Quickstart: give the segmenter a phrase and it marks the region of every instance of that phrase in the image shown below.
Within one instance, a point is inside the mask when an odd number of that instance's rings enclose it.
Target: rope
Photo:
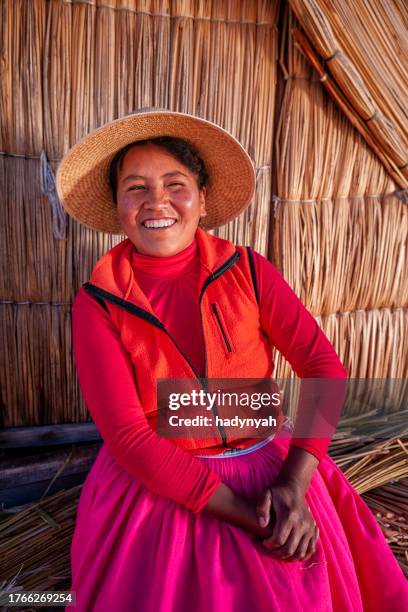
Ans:
[[[285,81],[292,80],[297,80],[306,81],[312,83],[318,83],[326,80],[326,78],[328,78],[327,72],[323,77],[315,78],[309,76],[305,76],[294,74],[287,74],[283,76],[283,80]]]
[[[408,205],[408,190],[406,189],[396,190],[395,193],[396,197],[404,204]]]
[[[367,123],[373,119],[380,119],[381,117],[381,116],[378,110],[375,110],[375,111],[372,116],[371,116],[367,119],[365,119],[366,124]]]
[[[381,308],[376,308],[358,309],[346,311],[339,311],[334,313],[330,313],[327,315],[324,314],[318,315],[319,317],[332,316],[343,316],[351,314],[360,313],[364,313],[366,314],[370,312],[380,312],[384,311],[392,313],[395,312],[407,312],[408,308],[404,307],[379,307]]]
[[[42,193],[47,196],[52,208],[53,214],[53,234],[56,239],[66,239],[66,215],[59,200],[56,188],[55,178],[51,167],[47,159],[46,153],[42,149],[40,156],[41,188]]]
[[[23,305],[42,305],[55,306],[70,305],[73,303],[69,301],[67,302],[56,302],[34,301],[25,301],[5,300],[0,300],[0,304],[4,304]]]
[[[96,9],[109,9],[117,12],[122,11],[132,13],[138,16],[159,17],[163,17],[176,20],[187,19],[191,19],[195,21],[207,21],[216,23],[235,24],[239,25],[244,24],[259,26],[268,26],[277,30],[278,28],[276,23],[266,22],[261,22],[246,20],[233,20],[216,18],[207,16],[181,15],[172,15],[168,13],[160,12],[143,11],[127,6],[116,6],[106,3],[100,3],[96,4],[94,0],[62,0],[63,4],[67,4],[73,6],[80,4],[84,4],[95,8]]]
[[[332,55],[328,58],[324,60],[327,63],[334,59],[340,52],[341,54],[341,49],[337,48]]]
[[[24,154],[20,154],[2,151],[0,151],[0,156],[15,158],[28,159],[39,159],[42,157],[37,155]],[[56,162],[60,162],[62,160],[60,159],[53,159],[48,161]]]
[[[256,168],[256,183],[258,187],[258,183],[260,180],[262,172],[266,170],[271,169],[271,166],[269,165],[263,165]]]
[[[383,198],[394,196],[400,199],[403,203],[408,204],[408,194],[407,190],[403,189],[396,191],[387,193],[377,194],[344,195],[311,199],[289,199],[281,198],[275,194],[272,198],[272,200],[275,204],[282,203],[317,203],[323,201],[349,200],[356,199]]]

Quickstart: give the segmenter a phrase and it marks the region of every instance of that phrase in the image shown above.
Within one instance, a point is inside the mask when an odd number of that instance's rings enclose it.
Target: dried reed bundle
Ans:
[[[273,104],[276,75],[276,56],[277,36],[273,35],[276,25],[278,4],[264,2],[214,3],[210,33],[205,23],[197,22],[198,31],[204,29],[209,46],[207,70],[204,80],[209,92],[204,98],[212,102],[206,106],[209,119],[219,123],[236,136],[252,156],[257,173],[257,188],[256,195],[248,210],[227,226],[215,231],[216,235],[230,239],[239,244],[250,244],[266,255],[267,247],[270,203],[270,175],[273,123]]]
[[[306,38],[299,30],[295,29],[293,34],[297,41],[297,45],[309,60],[319,76],[319,80],[323,83],[325,88],[343,113],[362,136],[381,162],[389,175],[401,188],[406,188],[408,183],[405,177],[405,162],[400,161],[406,157],[405,147],[391,122],[376,111],[364,123],[357,114],[333,79],[329,78],[318,58]],[[343,88],[347,91],[359,86],[358,77],[354,74],[354,81],[351,85],[352,78],[345,78],[342,73]],[[348,60],[339,52],[337,67],[347,64]],[[369,121],[372,129],[368,129],[366,125]],[[348,68],[350,73],[352,63]],[[391,156],[386,154],[392,151]],[[399,161],[402,165],[398,166]]]
[[[2,66],[0,84],[0,117],[1,151],[11,151],[18,154],[34,155],[41,150],[43,135],[44,103],[42,93],[42,51],[45,25],[46,7],[45,2],[26,2],[22,0],[6,0],[2,5]]]
[[[400,439],[404,439],[408,435],[406,402],[407,392],[407,385],[403,384],[400,389],[403,408],[389,411],[383,406],[373,408],[368,400],[363,411],[344,410],[330,445],[329,452],[341,469],[345,470],[356,461],[362,458],[368,460],[371,455],[387,454],[392,450],[400,451]]]
[[[2,305],[2,325],[3,329],[1,367],[2,399],[7,407],[3,421],[3,426],[18,426],[70,421],[72,417],[72,388],[73,372],[69,331],[70,313],[70,304],[60,305],[47,303],[37,304],[12,304]]]
[[[116,14],[111,11],[115,16],[116,29],[115,40],[115,71],[113,77],[116,85],[117,103],[115,110],[115,116],[119,117],[125,115],[136,107],[135,96],[135,79],[136,69],[135,64],[136,58],[137,38],[136,34],[137,24],[136,12],[124,11]]]
[[[281,107],[276,134],[276,195],[274,199],[273,231],[270,244],[273,260],[291,286],[325,331],[352,377],[405,377],[407,372],[407,320],[408,288],[405,280],[407,264],[405,245],[408,237],[408,219],[406,207],[393,193],[395,185],[363,140],[324,92],[320,83],[314,81],[311,68],[297,50],[291,33],[296,24],[293,14],[285,10],[280,62],[284,78]],[[278,377],[290,376],[290,368],[279,354],[276,359]]]
[[[1,299],[19,302],[66,302],[70,299],[72,281],[71,270],[66,259],[66,241],[54,241],[52,237],[52,212],[48,202],[40,192],[40,160],[15,157],[0,156],[0,164],[4,194],[2,210],[3,217],[0,225],[2,234],[1,281]]]
[[[408,209],[394,194],[382,197],[356,196],[328,198],[308,201],[283,198],[277,202],[275,213],[274,256],[286,279],[309,309],[315,314],[326,315],[340,311],[344,312],[388,306],[393,308],[404,307],[408,304],[408,287],[405,279],[408,263],[406,251],[403,246],[408,236]],[[304,260],[300,271],[298,262]],[[305,244],[311,244],[306,251]]]
[[[397,482],[393,482],[364,494],[364,499],[370,507],[375,513],[376,517],[391,548],[405,574],[408,578],[408,479],[402,479]]]
[[[396,31],[394,26],[398,22],[391,2],[385,10],[372,9],[362,2],[352,10],[342,2],[341,7],[318,0],[291,0],[290,4],[318,53],[322,56],[340,90],[348,104],[342,105],[343,111],[348,106],[355,125],[362,119],[371,138],[367,138],[367,142],[377,144],[382,155],[388,163],[393,177],[401,187],[406,188],[408,184],[408,151],[406,143],[408,132],[408,123],[402,109],[406,107],[407,102],[405,77],[407,66],[403,70],[403,63],[400,59],[407,47],[405,34],[400,26]],[[349,56],[343,52],[341,44],[336,37],[336,33],[342,29],[341,19],[336,20],[338,10],[342,11],[344,20],[356,23],[354,31],[355,36],[354,43],[348,43]],[[318,61],[306,44],[302,42],[302,48],[318,70],[322,81],[338,99],[330,84],[330,80],[324,75],[324,69],[319,70]],[[370,48],[376,60],[376,69],[366,71],[367,41],[371,42]],[[394,48],[387,45],[389,36],[373,36],[373,32],[383,31],[388,26],[394,40]],[[391,108],[396,109],[393,114],[398,116],[402,130],[390,119],[392,115],[383,116],[380,111],[382,107],[387,114]],[[396,68],[391,81],[389,67],[395,59]],[[360,55],[360,72],[353,60],[356,55]],[[374,84],[379,80],[383,83],[379,90]],[[347,27],[347,39],[353,38]],[[370,88],[375,92],[375,100],[370,94]],[[386,16],[395,18],[386,20]],[[380,106],[377,99],[383,102]],[[403,79],[398,80],[403,73]],[[366,19],[362,20],[363,13]],[[384,41],[382,45],[377,42]]]
[[[170,52],[171,34],[171,18],[170,20],[171,5],[170,0],[153,0],[151,7],[154,14],[153,23],[153,49],[152,53],[153,63],[153,105],[165,108],[169,108],[169,91],[168,84],[169,80],[171,56]],[[141,53],[144,53],[142,48]]]
[[[90,131],[97,127],[95,106],[94,76],[95,66],[95,7],[89,4],[79,3],[74,3],[71,8],[72,14],[72,33],[75,33],[75,39],[74,52],[71,58],[71,89],[70,128],[69,141],[71,146]]]
[[[75,521],[75,516],[81,485],[48,497],[35,504],[29,504],[26,508],[0,513],[0,573],[3,582],[0,586],[0,592],[6,591],[8,582],[15,588],[50,590],[68,590],[70,585],[70,547]]]
[[[69,149],[70,143],[69,132],[70,120],[71,88],[71,74],[72,70],[71,61],[73,51],[72,46],[72,11],[70,6],[65,3],[57,2],[52,2],[47,5],[46,27],[44,43],[42,71],[43,75],[44,129],[44,148],[50,160],[56,160],[61,159],[64,153]]]
[[[3,221],[0,225],[0,237],[4,252],[0,262],[2,284],[0,304],[2,328],[1,342],[0,375],[3,405],[7,407],[2,420],[3,427],[53,423],[87,419],[87,411],[79,392],[72,358],[71,335],[71,302],[78,288],[87,279],[99,253],[105,252],[120,239],[86,229],[68,217],[68,234],[71,240],[54,240],[52,233],[52,213],[49,203],[40,191],[40,163],[38,159],[0,156],[0,173],[5,194],[3,210]],[[76,241],[76,232],[82,233]]]
[[[408,364],[406,359],[408,351],[408,308],[358,310],[336,314],[317,316],[315,318],[335,348],[342,362],[346,365],[350,377],[372,379],[378,378],[403,379],[408,377]],[[285,378],[291,376],[291,367],[279,352],[275,350],[275,378]]]
[[[408,125],[405,110],[408,105],[407,76],[408,62],[407,17],[408,13],[406,7],[394,0],[382,3],[352,2],[342,2],[338,0],[319,0],[320,5],[335,34],[337,40],[346,54],[352,59],[354,65],[379,109],[383,113],[393,122],[406,142],[408,138]]]
[[[377,452],[361,458],[355,463],[345,470],[345,475],[350,481],[359,493],[362,493],[392,481],[408,476],[408,448],[399,440],[391,440],[379,444]]]
[[[233,235],[233,240],[239,244],[250,244],[259,252],[266,254],[268,243],[268,229],[270,225],[270,206],[272,181],[271,158],[273,130],[273,124],[275,113],[275,94],[277,55],[277,4],[264,2],[258,4],[258,25],[256,30],[254,63],[255,69],[253,84],[253,96],[257,103],[246,110],[246,121],[240,123],[241,127],[240,139],[253,157],[257,173],[257,186],[254,200],[236,223],[242,231]],[[248,142],[241,130],[246,125],[253,125]],[[250,100],[245,87],[244,100]],[[244,67],[245,73],[249,73],[250,69],[249,65]]]
[[[340,344],[339,353],[340,357],[348,366],[352,377],[363,378],[406,378],[408,365],[406,359],[408,338],[407,337],[408,311],[404,309],[389,310],[384,308],[377,310],[373,309],[366,312],[345,313],[339,317],[333,314],[330,323],[321,321],[331,336],[330,326],[335,324],[339,326],[338,335]]]
[[[196,7],[194,34],[193,63],[193,77],[191,93],[191,103],[198,116],[203,117],[210,117],[211,107],[211,96],[210,89],[212,80],[212,76],[215,77],[215,72],[211,62],[211,53],[214,53],[214,47],[212,43],[212,39],[214,28],[211,22],[211,14],[212,4],[211,0],[207,0],[203,2],[196,3]]]
[[[92,50],[94,57],[94,87],[93,96],[97,103],[95,106],[95,123],[97,127],[115,118],[117,96],[116,91],[117,84],[115,77],[117,68],[115,64],[116,31],[115,24],[115,15],[113,11],[102,5],[98,8],[97,18],[94,20],[95,26],[95,32],[94,47]],[[146,54],[149,58],[149,50],[146,48]],[[148,83],[150,78],[146,78]]]
[[[171,64],[169,90],[169,97],[170,107],[177,111],[186,112],[193,112],[194,110],[191,105],[191,88],[193,81],[192,69],[194,64],[192,54],[194,41],[193,32],[194,25],[193,21],[194,9],[194,4],[193,0],[176,0],[172,5],[172,22],[171,39],[170,56],[173,60]]]

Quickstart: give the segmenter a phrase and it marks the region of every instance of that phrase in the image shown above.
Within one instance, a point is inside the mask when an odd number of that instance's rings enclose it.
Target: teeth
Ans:
[[[148,220],[143,223],[143,225],[147,228],[157,228],[168,227],[172,225],[176,222],[174,219],[162,219],[158,220]]]

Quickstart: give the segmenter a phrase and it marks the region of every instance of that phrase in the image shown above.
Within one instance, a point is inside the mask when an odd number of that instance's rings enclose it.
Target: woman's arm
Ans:
[[[157,435],[149,426],[137,393],[132,362],[119,337],[119,333],[110,316],[82,287],[75,297],[73,308],[73,338],[74,358],[79,382],[85,402],[99,432],[113,458],[125,470],[153,492],[178,502],[194,512],[200,512],[222,480],[217,473],[168,440]]]
[[[334,348],[314,318],[271,262],[253,250],[258,287],[260,316],[261,324],[272,346],[275,346],[288,361],[299,378],[306,379],[301,381],[297,420],[299,436],[291,438],[290,445],[302,448],[320,461],[326,452],[339,417],[345,394],[347,373]]]
[[[291,438],[288,452],[280,471],[271,488],[264,493],[259,502],[258,509],[260,524],[269,523],[271,512],[274,512],[274,526],[272,535],[264,540],[264,544],[276,558],[287,560],[306,560],[315,552],[319,531],[307,504],[305,496],[316,467],[326,452],[339,417],[345,394],[347,373],[330,342],[315,320],[282,276],[271,263],[254,251],[254,260],[258,285],[261,324],[271,344],[277,348],[289,362],[297,375],[302,379],[295,428],[295,437]]]

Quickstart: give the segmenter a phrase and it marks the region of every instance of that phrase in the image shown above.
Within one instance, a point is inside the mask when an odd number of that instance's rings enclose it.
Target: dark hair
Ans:
[[[116,153],[111,162],[109,168],[109,182],[115,204],[117,204],[116,192],[117,190],[117,172],[121,169],[125,155],[132,147],[153,144],[161,147],[174,156],[180,162],[190,170],[196,177],[197,185],[200,190],[207,184],[208,178],[204,163],[198,155],[193,146],[182,139],[174,137],[163,136],[155,138],[131,142]]]

